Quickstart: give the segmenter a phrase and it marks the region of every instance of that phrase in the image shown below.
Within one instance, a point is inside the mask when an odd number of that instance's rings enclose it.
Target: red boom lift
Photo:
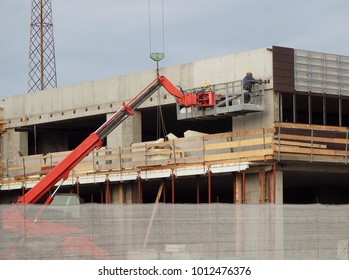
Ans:
[[[165,76],[159,76],[130,101],[121,108],[109,119],[94,132],[92,133],[77,147],[39,182],[25,194],[19,198],[16,204],[11,207],[4,209],[2,215],[2,228],[4,232],[11,234],[25,233],[25,238],[31,237],[42,238],[49,236],[56,236],[60,241],[59,251],[55,252],[53,258],[59,258],[63,256],[65,252],[72,251],[82,258],[110,259],[110,255],[91,241],[89,237],[85,236],[82,229],[59,224],[44,220],[40,220],[40,210],[35,219],[29,218],[25,218],[23,214],[23,208],[19,205],[30,204],[34,204],[41,199],[58,183],[56,190],[46,199],[44,205],[49,205],[52,201],[54,196],[59,188],[68,177],[71,170],[94,149],[99,148],[103,145],[103,141],[107,135],[125,120],[128,116],[133,115],[135,110],[156,91],[163,86],[169,93],[175,97],[177,103],[184,107],[196,106],[200,108],[214,106],[214,93],[211,91],[203,91],[195,94],[189,92],[183,93],[176,88]],[[17,258],[18,244],[14,244],[5,250],[0,254],[0,259],[5,258]],[[20,237],[18,241],[23,240],[24,237]]]

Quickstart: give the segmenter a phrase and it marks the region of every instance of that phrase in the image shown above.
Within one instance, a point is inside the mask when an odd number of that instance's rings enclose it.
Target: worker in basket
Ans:
[[[254,78],[252,72],[248,71],[247,73],[246,71],[246,75],[243,80],[243,89],[246,91],[248,91],[248,93],[244,93],[244,103],[249,103],[251,99],[251,95],[250,94],[252,91],[254,84],[262,84],[262,80],[260,79],[258,80]]]

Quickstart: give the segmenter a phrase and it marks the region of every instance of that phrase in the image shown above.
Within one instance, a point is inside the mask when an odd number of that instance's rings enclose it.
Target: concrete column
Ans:
[[[128,204],[132,204],[132,195],[133,197],[133,201],[135,201],[136,188],[135,187],[133,183],[134,182],[129,182],[125,184],[124,193],[125,191],[125,201],[124,203]]]
[[[15,132],[15,129],[7,129],[5,133],[3,135],[2,145],[2,149],[3,159],[11,159],[18,158],[20,154],[24,156],[28,155],[28,136],[27,132]]]
[[[248,204],[259,204],[260,202],[260,176],[259,172],[257,173],[246,173],[245,199],[245,203]]]
[[[123,204],[125,200],[124,193],[124,187],[122,183],[117,182],[117,183],[110,184],[111,200],[112,203],[117,204]]]
[[[235,184],[234,182],[235,194],[235,198],[236,204],[241,204],[242,202],[242,174],[238,172],[237,172],[235,176],[234,175]]]
[[[132,192],[133,194],[133,199],[134,203],[137,203],[137,186],[131,182],[125,183],[115,182],[117,183],[111,183],[110,181],[111,202],[111,203],[118,204],[131,204],[132,202]]]
[[[130,146],[133,142],[141,142],[141,123],[142,125],[141,118],[141,112],[135,112],[134,115],[130,116],[107,136],[107,146],[113,148]],[[109,118],[113,115],[108,113],[107,118]]]

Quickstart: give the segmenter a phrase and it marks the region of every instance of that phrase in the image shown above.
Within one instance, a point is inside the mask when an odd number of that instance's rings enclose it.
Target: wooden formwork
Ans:
[[[274,158],[272,145],[273,141],[274,128],[270,129],[264,129],[242,132],[237,132],[214,134],[202,137],[180,138],[173,140],[160,143],[146,144],[139,143],[131,147],[121,148],[104,148],[94,151],[73,169],[70,176],[78,177],[90,175],[96,173],[114,174],[117,173],[127,173],[131,172],[138,173],[145,170],[151,171],[165,169],[174,169],[193,166],[208,166],[220,164],[253,162],[270,160]],[[39,180],[43,176],[47,174],[52,168],[69,154],[68,152],[29,156],[17,158],[12,160],[2,160],[3,173],[8,175],[2,177],[2,182],[7,181]]]
[[[124,178],[140,178],[141,173],[148,172],[148,180],[155,172],[158,179],[161,172],[167,176],[177,174],[177,170],[189,170],[187,175],[197,176],[199,173],[189,173],[196,168],[201,168],[203,174],[208,176],[214,167],[234,164],[237,166],[245,164],[243,168],[236,168],[234,179],[234,203],[245,203],[246,174],[251,173],[259,174],[259,203],[275,202],[276,178],[276,162],[318,162],[348,164],[348,128],[327,126],[276,122],[274,127],[254,130],[214,134],[197,137],[179,138],[173,140],[154,143],[138,143],[128,147],[108,148],[104,147],[94,151],[75,167],[68,176],[75,182],[79,178],[91,178],[95,176],[108,176],[114,180],[122,182]],[[35,184],[44,176],[58,163],[67,156],[70,152],[61,152],[43,155],[27,156],[9,160],[2,160],[2,176],[0,181],[1,185],[12,184]],[[223,168],[221,172],[226,172]]]

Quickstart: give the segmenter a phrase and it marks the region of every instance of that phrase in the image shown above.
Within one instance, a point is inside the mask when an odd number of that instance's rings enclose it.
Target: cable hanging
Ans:
[[[151,1],[156,1],[154,0],[148,0],[149,25],[149,46],[150,58],[156,62],[156,69],[157,77],[159,77],[159,61],[161,61],[166,56],[164,55],[165,49],[165,38],[164,17],[164,0],[161,0],[161,22],[162,44],[162,52],[154,52],[153,49],[152,42],[153,44],[152,23],[152,16]],[[157,119],[156,136],[158,139],[161,138],[161,133],[165,138],[167,135],[167,133],[164,119],[162,110],[161,103],[160,93],[158,91],[158,100],[157,115]]]
[[[148,5],[149,11],[148,9],[149,17],[149,44],[150,58],[155,61],[156,61],[157,73],[158,78],[159,76],[159,61],[161,61],[165,56],[165,40],[164,21],[164,0],[161,0],[161,18],[162,38],[162,52],[153,52],[152,43],[152,33],[151,14],[152,16],[151,9],[151,0],[148,0]]]

